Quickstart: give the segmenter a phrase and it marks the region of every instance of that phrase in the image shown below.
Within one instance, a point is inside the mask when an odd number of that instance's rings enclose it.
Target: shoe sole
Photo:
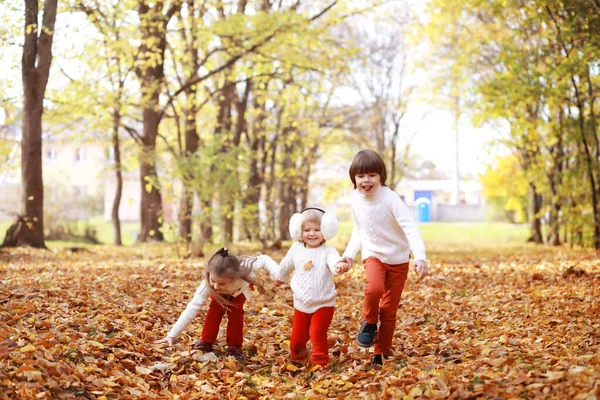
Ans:
[[[361,343],[357,338],[357,341],[358,345],[364,348],[368,348],[373,346],[376,341],[377,337],[377,333],[375,333],[373,341],[369,344]]]

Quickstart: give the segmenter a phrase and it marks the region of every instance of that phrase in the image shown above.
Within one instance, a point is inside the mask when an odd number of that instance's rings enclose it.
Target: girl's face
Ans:
[[[355,180],[358,191],[366,197],[372,197],[373,195],[381,185],[381,176],[377,173],[368,173],[364,174],[355,174]]]
[[[319,224],[312,222],[308,221],[303,224],[302,229],[302,240],[307,248],[316,248],[320,246],[324,242],[324,238]]]
[[[212,288],[218,293],[222,294],[228,286],[232,283],[233,279],[234,278],[213,275],[211,274],[209,278],[209,283]]]

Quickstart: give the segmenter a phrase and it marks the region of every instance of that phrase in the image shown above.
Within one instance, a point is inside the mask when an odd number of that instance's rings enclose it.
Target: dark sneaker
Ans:
[[[375,343],[377,335],[377,324],[370,324],[365,321],[363,321],[358,334],[357,339],[358,344],[362,347],[371,347]]]
[[[193,346],[195,349],[200,350],[204,352],[212,352],[213,350],[213,345],[214,344],[205,342],[201,339],[197,341]]]
[[[241,347],[237,346],[229,346],[227,352],[227,356],[232,356],[238,360],[238,361],[242,361],[244,360],[244,356]]]
[[[373,367],[377,365],[382,366],[384,357],[380,354],[376,354],[374,355],[373,355],[371,363]]]

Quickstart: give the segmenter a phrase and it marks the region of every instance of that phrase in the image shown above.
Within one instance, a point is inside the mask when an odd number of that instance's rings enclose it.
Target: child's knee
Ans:
[[[381,298],[383,295],[385,289],[383,285],[378,285],[375,284],[371,285],[367,285],[366,289],[365,290],[365,296],[368,297],[374,297]]]

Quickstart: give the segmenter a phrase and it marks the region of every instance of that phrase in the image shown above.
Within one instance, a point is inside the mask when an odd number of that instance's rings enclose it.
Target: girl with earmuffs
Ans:
[[[329,354],[327,333],[333,317],[336,299],[336,292],[333,276],[346,271],[352,266],[342,261],[338,251],[325,242],[337,235],[338,223],[336,216],[316,207],[308,207],[291,217],[289,224],[290,235],[295,242],[280,263],[278,271],[272,275],[280,281],[287,281],[294,271],[290,284],[293,294],[294,313],[290,343],[290,358],[297,360],[304,358],[307,354],[306,346],[308,341],[312,342],[313,351],[310,358],[313,364],[324,367],[328,364]]]

